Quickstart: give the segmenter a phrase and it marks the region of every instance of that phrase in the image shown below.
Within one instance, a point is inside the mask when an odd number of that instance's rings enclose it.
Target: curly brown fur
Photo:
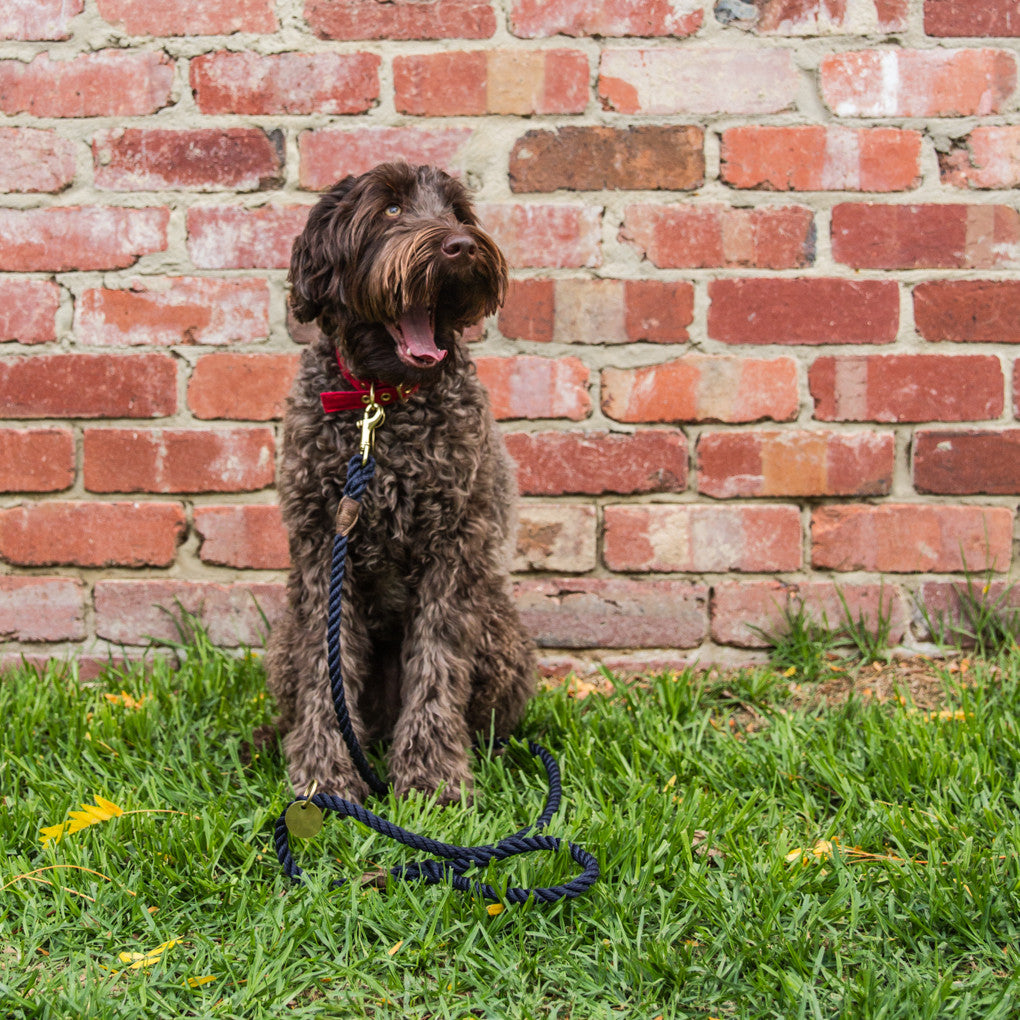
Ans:
[[[385,424],[375,433],[377,469],[350,541],[341,620],[341,662],[350,715],[360,741],[389,740],[388,775],[398,795],[417,788],[452,802],[471,786],[468,751],[476,734],[506,736],[517,723],[534,688],[534,654],[510,598],[507,561],[515,498],[513,470],[459,331],[499,307],[507,284],[506,260],[479,226],[462,185],[435,168],[385,164],[357,178],[346,177],[319,201],[294,247],[291,266],[292,304],[299,320],[317,319],[323,335],[304,352],[286,414],[279,491],[291,552],[287,611],[272,633],[266,661],[291,781],[299,794],[317,780],[319,789],[359,800],[367,793],[340,736],[331,699],[325,637],[331,539],[348,460],[359,448],[358,412],[323,413],[319,392],[349,388],[337,369],[336,351],[356,378],[420,385],[408,400],[387,406]]]

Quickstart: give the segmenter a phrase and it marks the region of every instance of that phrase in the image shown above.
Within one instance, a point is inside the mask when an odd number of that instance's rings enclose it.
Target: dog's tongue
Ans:
[[[434,331],[429,310],[424,306],[419,305],[410,307],[399,319],[399,328],[406,350],[411,356],[424,362],[439,362],[445,357],[446,351],[436,347]]]

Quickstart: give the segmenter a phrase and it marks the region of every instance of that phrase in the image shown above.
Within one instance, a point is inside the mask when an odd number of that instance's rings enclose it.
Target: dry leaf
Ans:
[[[138,709],[148,700],[149,696],[145,695],[138,699],[135,698],[125,691],[122,691],[118,694],[104,693],[104,698],[111,703],[131,709]]]
[[[94,799],[96,804],[81,804],[82,811],[69,810],[69,820],[55,825],[45,827],[40,830],[40,838],[45,847],[50,841],[57,842],[66,834],[74,833],[92,825],[109,820],[125,813],[119,806],[97,795]]]
[[[215,975],[205,975],[207,976],[195,977],[188,977],[185,982],[190,988],[199,987],[215,980]]]
[[[397,953],[403,944],[403,940],[400,940],[387,951],[387,955],[391,957]]]

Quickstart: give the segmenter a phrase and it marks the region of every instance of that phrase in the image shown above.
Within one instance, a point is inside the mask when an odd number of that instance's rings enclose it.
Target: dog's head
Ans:
[[[424,382],[441,369],[458,332],[496,310],[504,299],[507,283],[507,264],[497,245],[479,226],[464,187],[440,169],[386,162],[360,176],[343,178],[313,207],[303,233],[295,240],[290,267],[291,303],[298,321],[318,320],[323,331],[337,341],[344,360],[355,375],[393,383]]]

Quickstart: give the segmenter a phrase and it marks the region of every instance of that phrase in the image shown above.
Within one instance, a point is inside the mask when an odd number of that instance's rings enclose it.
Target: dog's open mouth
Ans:
[[[436,346],[434,319],[429,309],[423,305],[415,305],[405,310],[396,323],[386,323],[386,328],[395,340],[397,357],[406,365],[416,368],[430,368],[436,366],[445,358],[447,351]]]

